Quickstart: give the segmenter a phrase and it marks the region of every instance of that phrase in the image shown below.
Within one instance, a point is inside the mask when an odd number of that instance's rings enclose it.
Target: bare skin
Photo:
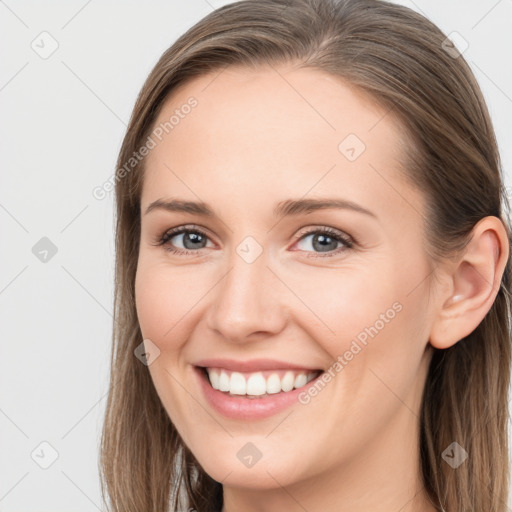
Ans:
[[[254,70],[229,68],[220,73],[201,76],[173,93],[160,113],[155,126],[165,121],[193,95],[198,103],[148,154],[141,204],[141,240],[136,281],[136,305],[142,332],[161,352],[148,368],[163,404],[178,431],[207,473],[224,486],[224,512],[320,511],[325,512],[435,512],[421,485],[418,450],[418,415],[432,348],[447,348],[474,330],[494,303],[508,254],[507,234],[500,220],[489,216],[478,223],[464,257],[436,268],[436,281],[423,246],[423,215],[426,198],[401,179],[396,166],[404,133],[394,119],[341,80],[316,70],[281,66]],[[213,410],[199,387],[192,365],[201,359],[210,357],[243,360],[270,358],[327,370],[341,357],[344,365],[319,393],[268,418],[249,422],[228,418]],[[343,198],[373,212],[373,216],[350,209],[329,208],[277,218],[272,211],[281,200]],[[152,201],[172,199],[207,202],[216,217],[157,209],[144,213]],[[253,467],[246,467],[236,455],[250,441],[263,456]],[[334,237],[321,244],[319,229],[327,227],[354,240],[352,248]],[[236,250],[247,237],[252,237],[250,251],[263,250],[250,264]],[[165,246],[155,244],[164,232],[179,226],[188,226],[191,232],[173,236]],[[377,330],[355,355],[352,342],[372,325]],[[196,227],[205,233],[203,246],[189,243]],[[185,254],[174,254],[165,248],[181,249]]]

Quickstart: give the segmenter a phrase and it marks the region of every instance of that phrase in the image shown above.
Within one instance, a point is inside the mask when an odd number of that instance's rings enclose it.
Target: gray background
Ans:
[[[47,2],[0,0],[0,58],[1,152],[0,227],[2,235],[2,264],[0,268],[0,390],[0,510],[4,512],[27,511],[92,511],[101,509],[97,461],[99,437],[106,396],[111,337],[113,280],[113,196],[95,200],[91,191],[112,175],[125,128],[138,91],[160,54],[183,32],[215,7],[231,2],[206,0],[136,2],[90,1]],[[447,33],[458,32],[470,46],[464,52],[483,89],[495,124],[508,184],[512,166],[512,68],[510,64],[512,0],[463,1],[419,0],[399,2],[425,14]]]

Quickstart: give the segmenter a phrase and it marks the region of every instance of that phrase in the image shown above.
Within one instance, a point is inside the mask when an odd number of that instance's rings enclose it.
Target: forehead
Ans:
[[[401,179],[398,171],[399,159],[405,147],[405,137],[400,125],[384,108],[340,78],[315,69],[286,66],[267,66],[259,69],[229,68],[197,77],[174,91],[164,104],[153,126],[160,136],[153,136],[156,145],[147,158],[141,206],[160,197],[174,194],[194,200],[201,199],[215,201],[227,196],[233,204],[258,206],[262,201],[276,202],[292,197],[339,194],[364,203],[372,202],[375,209],[381,208],[394,209],[392,213],[400,215],[400,208],[408,205],[407,197],[418,203],[418,197]]]

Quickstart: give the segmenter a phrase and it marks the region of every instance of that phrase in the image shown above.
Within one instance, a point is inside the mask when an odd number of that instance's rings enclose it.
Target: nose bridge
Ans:
[[[209,309],[208,320],[209,327],[215,330],[228,340],[242,342],[255,333],[274,334],[284,327],[285,317],[284,310],[279,303],[279,295],[277,289],[278,281],[272,272],[267,268],[268,262],[266,251],[251,237],[247,237],[236,247],[230,255],[227,272],[223,279],[217,285],[214,299]]]

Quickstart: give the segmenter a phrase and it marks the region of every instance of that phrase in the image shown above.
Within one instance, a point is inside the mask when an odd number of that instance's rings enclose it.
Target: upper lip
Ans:
[[[269,359],[256,359],[241,361],[225,358],[218,359],[204,359],[195,363],[196,366],[211,368],[222,368],[233,371],[244,372],[250,372],[270,370],[286,369],[312,371],[320,371],[320,368],[313,368],[296,363],[292,363],[284,361]]]

